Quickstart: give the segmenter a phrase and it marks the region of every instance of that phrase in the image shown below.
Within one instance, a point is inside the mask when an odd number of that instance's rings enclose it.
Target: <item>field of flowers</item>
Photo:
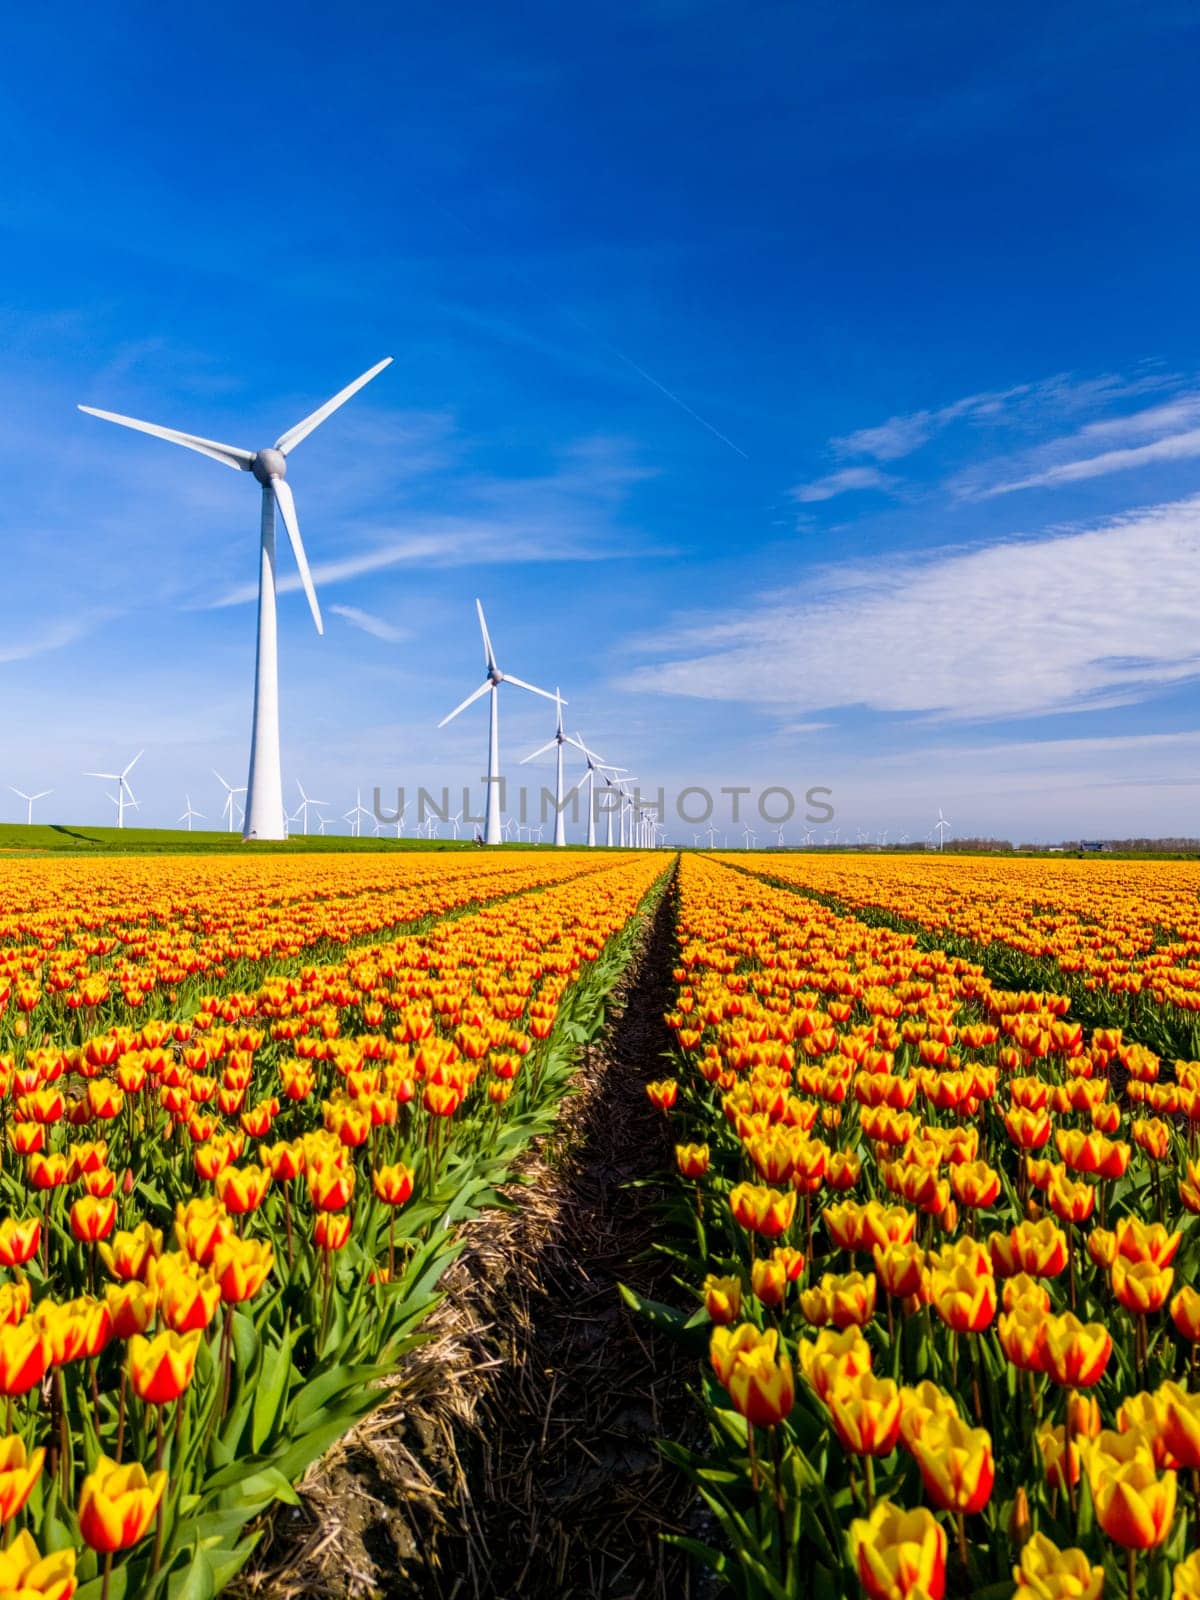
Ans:
[[[246,1524],[275,1501],[291,1499],[300,1473],[383,1396],[379,1385],[417,1339],[457,1245],[454,1225],[492,1202],[520,1152],[551,1120],[582,1043],[597,1034],[642,913],[662,888],[663,862],[645,855],[563,856],[536,854],[212,858],[0,863],[0,1522],[0,1596],[204,1600],[228,1582],[252,1548]]]
[[[678,1185],[662,1227],[697,1311],[691,1316],[641,1302],[641,1311],[703,1355],[707,1448],[667,1447],[696,1483],[716,1522],[712,1539],[682,1541],[740,1596],[938,1600],[943,1595],[1200,1597],[1200,1294],[1193,1285],[1200,1253],[1200,1061],[1164,1061],[1114,1027],[1083,1027],[1066,992],[1000,987],[962,947],[1009,941],[1101,986],[1139,985],[1141,997],[1185,1006],[1200,944],[1195,867],[1039,863],[685,855],[680,868],[673,1030],[677,1069],[648,1090],[676,1128]],[[967,934],[951,952],[847,905],[901,909],[907,922]],[[798,894],[744,868],[794,881]]]

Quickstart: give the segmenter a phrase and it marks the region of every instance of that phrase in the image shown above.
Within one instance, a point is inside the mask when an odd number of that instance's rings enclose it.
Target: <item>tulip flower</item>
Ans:
[[[835,1328],[844,1329],[853,1324],[862,1325],[870,1321],[874,1315],[877,1287],[875,1276],[854,1272],[843,1275],[824,1274],[818,1285],[800,1293],[800,1307],[805,1320],[817,1327],[832,1322]]]
[[[682,1177],[693,1180],[703,1177],[709,1169],[710,1151],[708,1144],[687,1143],[675,1145],[675,1156],[677,1169]]]
[[[146,1403],[160,1405],[176,1400],[191,1383],[201,1332],[197,1329],[181,1335],[169,1330],[161,1332],[151,1340],[137,1334],[130,1340],[128,1348],[128,1371],[136,1393]]]
[[[32,1297],[32,1290],[27,1279],[20,1278],[0,1286],[0,1325],[15,1325],[21,1322],[29,1310]]]
[[[766,1336],[751,1323],[743,1323],[735,1328],[719,1326],[714,1330],[709,1347],[710,1362],[716,1376],[723,1386],[727,1387],[733,1364],[741,1355],[754,1351]],[[777,1342],[777,1333],[772,1336]]]
[[[1159,1269],[1168,1268],[1176,1254],[1183,1236],[1179,1230],[1169,1234],[1161,1223],[1146,1224],[1131,1215],[1121,1219],[1114,1230],[1117,1256],[1131,1263],[1147,1262]]]
[[[1043,1218],[1039,1223],[1023,1222],[1016,1225],[1010,1235],[1014,1259],[1018,1270],[1037,1277],[1053,1277],[1062,1272],[1068,1262],[1068,1246],[1066,1235],[1050,1218]]]
[[[42,1329],[32,1318],[15,1325],[0,1326],[0,1395],[9,1396],[23,1395],[40,1383],[47,1367],[50,1352]]]
[[[19,1435],[11,1435],[0,1440],[0,1523],[7,1524],[22,1509],[41,1473],[45,1452],[40,1446],[27,1455],[25,1443]]]
[[[1170,1315],[1177,1330],[1183,1338],[1193,1344],[1200,1343],[1200,1293],[1189,1285],[1180,1289],[1170,1304]]]
[[[77,1586],[75,1575],[76,1551],[68,1547],[43,1557],[29,1532],[22,1530],[0,1554],[0,1595],[11,1596],[16,1600],[71,1600]]]
[[[876,1276],[888,1294],[899,1300],[919,1293],[923,1283],[925,1251],[915,1242],[889,1244],[885,1249],[874,1245],[873,1254]]]
[[[306,1173],[310,1196],[317,1210],[327,1212],[341,1211],[348,1205],[354,1191],[355,1175],[353,1168],[321,1162],[314,1164],[310,1162]]]
[[[797,1201],[795,1190],[784,1194],[770,1187],[741,1183],[731,1190],[729,1198],[730,1208],[734,1218],[742,1228],[768,1238],[777,1237],[787,1232],[794,1218]]]
[[[957,1200],[968,1208],[979,1209],[992,1206],[1000,1194],[1001,1182],[999,1174],[984,1162],[978,1160],[952,1166],[949,1175],[952,1190]]]
[[[1200,1600],[1200,1551],[1196,1551],[1175,1567],[1172,1576],[1173,1585],[1172,1600]]]
[[[274,1260],[272,1244],[251,1239],[232,1239],[218,1246],[213,1259],[211,1274],[219,1289],[222,1301],[227,1304],[240,1303],[251,1298],[259,1292],[272,1270]]]
[[[994,1467],[990,1434],[983,1428],[970,1428],[957,1417],[931,1416],[909,1447],[919,1467],[926,1492],[940,1509],[967,1514],[978,1512],[989,1499],[994,1481]]]
[[[1012,1365],[1020,1370],[1039,1372],[1046,1369],[1046,1326],[1044,1310],[1034,1304],[1019,1301],[1012,1310],[1001,1313],[997,1326],[998,1338],[1006,1356]]]
[[[102,1455],[92,1472],[83,1480],[77,1510],[80,1531],[85,1542],[95,1550],[106,1555],[131,1547],[145,1537],[153,1520],[167,1484],[167,1472],[157,1471],[148,1476],[139,1463],[121,1465]]]
[[[1139,1432],[1117,1433],[1106,1430],[1084,1447],[1084,1457],[1097,1520],[1109,1538],[1128,1549],[1145,1550],[1163,1543],[1171,1529],[1176,1503],[1176,1475],[1172,1471],[1158,1477],[1152,1452]]]
[[[931,1275],[931,1302],[938,1315],[947,1326],[957,1333],[977,1333],[990,1325],[995,1315],[997,1302],[994,1278],[990,1274],[976,1275],[968,1265],[957,1265],[950,1271],[935,1270]]]
[[[870,1372],[872,1364],[871,1348],[856,1324],[842,1331],[822,1330],[813,1341],[801,1340],[797,1348],[802,1374],[819,1398],[826,1402],[835,1384]]]
[[[927,1600],[944,1600],[947,1536],[933,1515],[925,1506],[905,1511],[884,1498],[877,1503],[869,1519],[854,1519],[849,1529],[849,1544],[854,1563],[868,1600],[908,1600],[909,1595]]]
[[[144,1220],[131,1231],[119,1231],[112,1236],[111,1241],[100,1245],[99,1253],[109,1272],[115,1277],[122,1280],[142,1279],[149,1262],[162,1254],[163,1234]]]
[[[314,1240],[319,1248],[329,1251],[341,1250],[348,1242],[351,1229],[351,1218],[348,1212],[321,1211],[314,1221]]]
[[[1041,1532],[1032,1535],[1021,1549],[1019,1564],[1013,1568],[1013,1578],[1016,1588],[1013,1600],[1101,1600],[1104,1587],[1104,1570],[1102,1566],[1092,1566],[1084,1551],[1074,1548],[1060,1549]]]
[[[1113,1293],[1123,1306],[1137,1316],[1144,1316],[1160,1310],[1169,1294],[1174,1275],[1173,1267],[1160,1268],[1147,1259],[1131,1263],[1126,1257],[1119,1255],[1113,1260],[1110,1279]]]
[[[1100,1323],[1083,1324],[1071,1311],[1060,1316],[1047,1318],[1045,1322],[1044,1354],[1045,1368],[1055,1382],[1065,1387],[1082,1388],[1093,1386],[1103,1376],[1112,1348],[1112,1337]]]
[[[835,1379],[825,1399],[837,1435],[845,1450],[857,1455],[884,1456],[895,1448],[899,1436],[902,1407],[900,1390],[892,1380],[878,1378],[869,1372],[860,1375]]]
[[[794,1404],[794,1381],[791,1363],[786,1353],[778,1350],[778,1333],[772,1328],[752,1342],[746,1340],[740,1345],[731,1344],[732,1356],[723,1381],[734,1407],[753,1425],[771,1427],[786,1418]],[[714,1343],[726,1330],[718,1328],[714,1334]]]
[[[157,1310],[158,1292],[135,1279],[105,1286],[105,1298],[112,1324],[113,1336],[122,1339],[129,1339],[136,1333],[144,1333],[153,1321]]]
[[[741,1281],[734,1277],[720,1277],[710,1274],[706,1278],[702,1290],[705,1306],[713,1323],[720,1326],[735,1322],[741,1316],[742,1288]]]
[[[1037,1429],[1036,1438],[1043,1460],[1047,1483],[1053,1488],[1066,1491],[1078,1484],[1081,1475],[1082,1463],[1079,1444],[1074,1435],[1068,1441],[1066,1428],[1062,1425],[1045,1424]]]
[[[753,1261],[751,1269],[751,1286],[754,1296],[765,1306],[773,1307],[781,1304],[785,1297],[788,1280],[784,1265],[771,1256]]]
[[[1156,1397],[1160,1408],[1162,1434],[1167,1447],[1180,1466],[1194,1470],[1200,1469],[1200,1393],[1186,1391],[1174,1382],[1163,1383]]]
[[[38,1251],[41,1235],[41,1224],[38,1218],[20,1219],[7,1215],[0,1222],[0,1264],[13,1268],[28,1262]]]
[[[927,1427],[952,1419],[959,1420],[959,1414],[954,1400],[930,1380],[924,1380],[914,1387],[904,1386],[900,1390],[902,1408],[900,1436],[903,1443],[910,1452],[914,1452],[916,1443]]]
[[[270,1170],[262,1165],[253,1165],[245,1167],[228,1166],[218,1174],[216,1180],[217,1197],[231,1215],[243,1215],[256,1211],[263,1201],[272,1181]]]
[[[148,1283],[157,1290],[162,1317],[168,1328],[179,1333],[205,1330],[212,1321],[220,1302],[220,1290],[208,1269],[179,1255],[165,1255],[150,1264]]]
[[[396,1207],[405,1203],[412,1196],[414,1176],[412,1169],[403,1163],[381,1167],[372,1174],[372,1184],[374,1192],[378,1199],[389,1206]]]
[[[116,1201],[112,1198],[98,1199],[88,1194],[73,1202],[68,1218],[73,1237],[81,1242],[94,1243],[107,1238],[115,1225],[117,1210]]]
[[[678,1093],[678,1082],[673,1079],[659,1080],[646,1083],[646,1093],[652,1104],[657,1109],[664,1112],[668,1111],[675,1105]]]
[[[178,1247],[202,1267],[208,1265],[218,1244],[235,1236],[234,1226],[224,1205],[216,1197],[204,1196],[179,1204],[176,1209],[175,1235]]]

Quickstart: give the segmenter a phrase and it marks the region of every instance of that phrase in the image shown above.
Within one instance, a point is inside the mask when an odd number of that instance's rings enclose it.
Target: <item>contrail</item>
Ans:
[[[604,347],[706,430],[744,460],[750,459],[746,452],[650,373],[566,307],[561,307],[565,314],[586,336]],[[424,190],[430,205],[480,244],[488,243],[486,236],[465,218],[450,209],[429,190]],[[511,278],[537,294],[546,295],[547,286],[536,281],[533,274],[508,262],[505,268]]]
[[[588,336],[595,339],[614,355],[720,441],[745,460],[750,459],[747,453],[666,386],[616,346],[582,321],[575,313],[567,310],[566,315]]]

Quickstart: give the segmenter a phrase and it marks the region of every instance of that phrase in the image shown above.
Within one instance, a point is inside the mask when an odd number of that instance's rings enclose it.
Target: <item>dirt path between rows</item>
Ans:
[[[648,1103],[644,1083],[663,1073],[670,1036],[662,1019],[671,997],[673,894],[667,890],[618,992],[610,1026],[578,1068],[578,1092],[565,1101],[554,1134],[522,1163],[523,1183],[510,1186],[513,1211],[487,1214],[469,1225],[469,1246],[452,1270],[431,1343],[410,1360],[391,1400],[309,1476],[300,1510],[277,1520],[270,1547],[239,1586],[243,1594],[289,1597],[428,1597],[433,1600],[684,1600],[693,1593],[688,1559],[659,1536],[685,1527],[693,1500],[688,1486],[657,1454],[656,1438],[687,1438],[697,1426],[687,1398],[688,1362],[624,1310],[616,1286],[623,1281],[652,1298],[679,1302],[663,1259],[653,1252],[657,1190],[652,1181],[673,1159],[667,1123]]]

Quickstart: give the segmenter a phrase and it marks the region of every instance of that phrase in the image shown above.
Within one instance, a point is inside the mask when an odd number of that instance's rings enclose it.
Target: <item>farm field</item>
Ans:
[[[536,1205],[511,1184],[581,1092],[593,1126],[617,1130],[595,1155],[577,1133],[575,1155],[598,1208],[628,1186],[639,1214],[587,1255],[588,1214],[562,1236],[581,1254],[580,1276],[538,1302],[583,1354],[494,1428],[508,1454],[547,1455],[554,1482],[531,1466],[526,1504],[504,1502],[524,1594],[583,1593],[563,1540],[585,1550],[594,1593],[608,1593],[630,1563],[626,1483],[644,1469],[605,1433],[604,1396],[624,1393],[608,1327],[627,1323],[643,1380],[675,1397],[645,1422],[682,1494],[638,1514],[686,1566],[737,1597],[1190,1596],[1198,1590],[1199,1457],[1200,1061],[1147,1043],[1192,1026],[1200,873],[1191,863],[1024,862],[753,853],[405,851],[386,853],[9,858],[0,863],[0,1515],[8,1529],[0,1593],[191,1599],[228,1588],[313,1467],[379,1407],[428,1339],[452,1269],[489,1221]],[[587,1504],[597,1523],[556,1534],[539,1494],[559,1491],[575,1450],[607,1464]],[[493,1478],[466,1455],[465,1480],[440,1513],[487,1530]],[[609,1041],[616,993],[627,1014],[655,1006],[598,1079],[584,1053]],[[391,1579],[395,1593],[445,1593],[468,1579],[434,1560],[424,1580]],[[668,1593],[647,1563],[620,1593]],[[469,1593],[488,1594],[486,1555],[472,1557]],[[619,1095],[635,1095],[651,1126],[621,1120]],[[379,1592],[379,1574],[343,1579],[345,1595]],[[581,1314],[576,1296],[601,1274],[604,1289]],[[597,1404],[567,1412],[571,1385]]]

